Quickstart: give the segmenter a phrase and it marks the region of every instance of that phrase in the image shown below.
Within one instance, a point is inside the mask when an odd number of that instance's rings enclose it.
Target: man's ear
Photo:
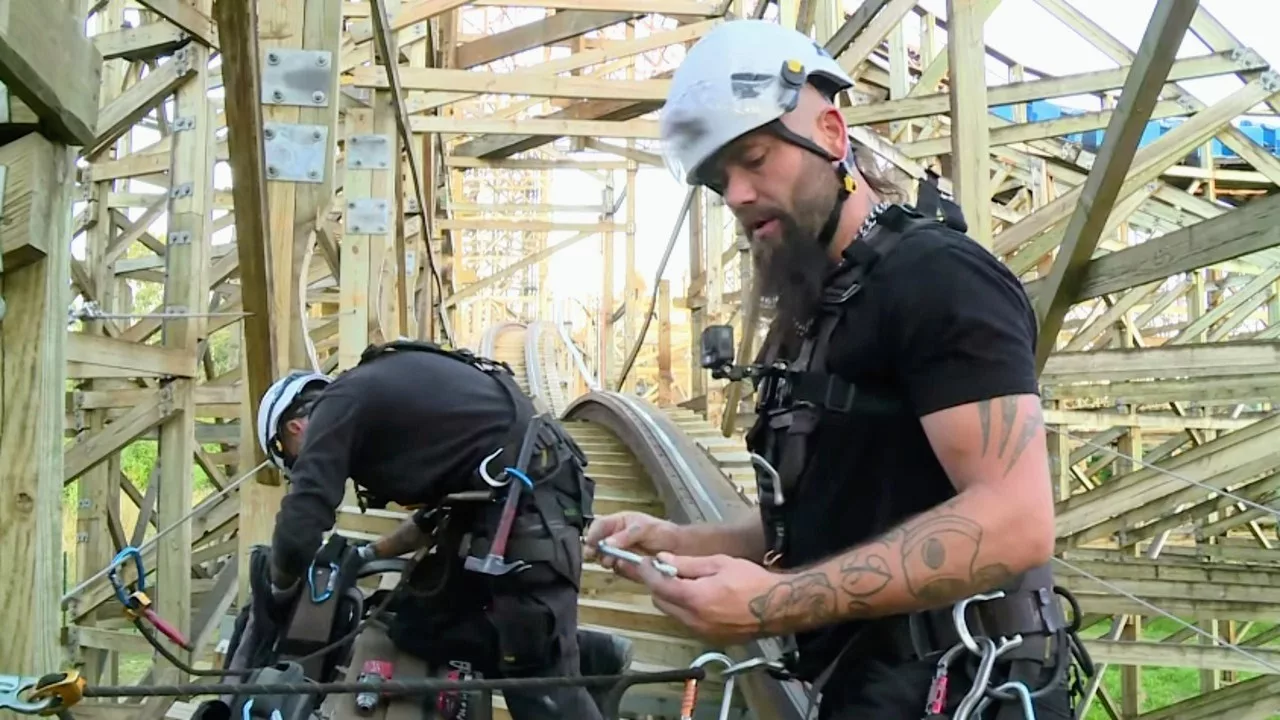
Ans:
[[[292,418],[285,422],[285,431],[291,436],[297,436],[305,429],[306,423],[302,418]]]
[[[843,160],[848,154],[850,141],[844,117],[836,107],[829,105],[818,115],[817,124],[818,142],[835,157]]]

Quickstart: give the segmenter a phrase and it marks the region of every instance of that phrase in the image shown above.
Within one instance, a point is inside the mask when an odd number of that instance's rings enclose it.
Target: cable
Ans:
[[[159,532],[137,548],[137,552],[141,553],[198,513],[202,512],[210,505],[237,488],[241,484],[267,465],[269,461],[265,460],[258,465],[244,474],[215,494],[207,498],[181,518]],[[65,608],[67,603],[88,587],[112,571],[121,559],[119,555],[113,562],[76,586],[63,595],[61,599],[61,605]]]
[[[1166,475],[1225,497],[1230,498],[1280,519],[1280,511],[1260,504],[1232,493],[1195,480],[1124,453],[1114,448],[1094,442],[1088,439],[1075,436],[1066,431],[1050,426],[1049,430],[1062,436],[1111,453],[1134,464]]]
[[[649,306],[643,324],[615,385],[616,389],[620,390],[624,385],[627,376],[633,367],[653,318],[660,291],[660,285],[665,269],[696,195],[695,188],[690,187],[687,192],[681,209],[658,267],[655,273]],[[608,307],[605,312],[612,311]]]
[[[458,680],[431,679],[408,680],[384,680],[375,682],[289,683],[223,684],[193,683],[145,686],[87,686],[82,697],[166,697],[220,695],[246,696],[277,695],[350,694],[369,691],[390,695],[423,695],[452,690],[467,692],[541,689],[567,687],[596,687],[613,686],[624,682],[630,684],[653,684],[705,679],[707,674],[702,666],[674,670],[594,676],[569,676]]]
[[[1075,572],[1094,581],[1115,592],[1178,624],[1182,627],[1214,642],[1214,644],[1228,648],[1270,670],[1280,674],[1280,667],[1260,657],[1254,655],[1236,645],[1222,641],[1221,639],[1137,596],[1055,555],[1054,560]]]

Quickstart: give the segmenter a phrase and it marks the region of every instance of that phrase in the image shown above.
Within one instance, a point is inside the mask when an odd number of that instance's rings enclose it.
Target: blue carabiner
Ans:
[[[332,595],[338,573],[338,565],[335,563],[328,563],[331,571],[327,582],[327,586],[321,595],[317,597],[314,578],[315,563],[314,559],[308,569],[307,579],[310,592],[310,596],[313,603],[318,604],[324,602],[329,599]]]
[[[28,677],[9,675],[0,675],[0,709],[7,709],[25,715],[30,715],[43,713],[53,707],[58,701],[58,697],[47,697],[37,701],[24,700],[22,695],[37,685],[40,679],[35,677]]]
[[[534,488],[534,483],[525,473],[514,467],[507,467],[504,472],[513,476],[519,479],[531,490]]]
[[[122,605],[129,608],[129,596],[125,593],[125,584],[119,580],[118,568],[128,556],[133,556],[137,578],[137,591],[142,592],[146,590],[145,577],[145,570],[141,553],[136,547],[128,546],[119,551],[111,563],[108,573],[108,579],[112,585],[116,595]]]

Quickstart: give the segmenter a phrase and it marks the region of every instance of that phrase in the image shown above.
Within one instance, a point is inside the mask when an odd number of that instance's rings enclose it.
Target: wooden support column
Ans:
[[[603,388],[611,388],[615,357],[613,336],[614,326],[612,318],[615,304],[614,298],[615,232],[604,232],[601,237],[603,246],[603,278],[598,323],[599,348],[598,353],[598,381]],[[615,202],[612,174],[608,174],[606,184],[604,203],[606,208],[612,208]],[[601,214],[601,222],[608,221],[608,217]]]
[[[207,96],[209,49],[193,42],[176,53],[172,62],[190,64],[191,77],[175,92],[175,128],[172,139],[164,289],[166,307],[172,312],[205,313],[209,286],[206,278],[210,239],[209,222],[213,203],[214,119]],[[195,427],[194,378],[180,378],[161,385],[162,405],[171,405],[174,415],[159,426],[158,462],[160,466],[157,520],[163,528],[178,523],[193,507],[193,457],[196,450]],[[191,621],[191,562],[192,527],[189,521],[183,521],[160,541],[155,595],[156,611],[186,634]],[[168,319],[161,327],[163,345],[195,356],[204,332],[204,317]],[[173,667],[163,664],[156,666],[156,679],[162,681],[182,678]],[[201,6],[206,15],[212,11],[207,0]]]
[[[700,352],[700,336],[707,323],[706,317],[705,276],[705,258],[706,237],[703,207],[708,192],[699,186],[695,191],[696,195],[690,209],[689,234],[689,284],[686,294],[686,303],[689,315],[691,344],[689,352],[690,368],[689,394],[691,398],[703,398],[703,413],[705,417],[707,404],[706,371],[701,367]]]
[[[1043,293],[1038,297],[1037,308],[1041,321],[1040,340],[1037,346],[1037,367],[1041,369],[1054,349],[1063,320],[1083,281],[1088,264],[1124,183],[1142,135],[1187,28],[1198,4],[1198,0],[1159,0],[1125,83],[1119,103],[1107,128],[1102,148],[1082,188],[1080,199],[1068,223],[1063,242]]]
[[[0,234],[5,252],[0,259],[0,298],[5,303],[0,325],[0,531],[0,611],[17,620],[0,637],[0,653],[8,673],[39,675],[57,670],[61,663],[58,635],[61,586],[61,504],[63,480],[63,414],[54,410],[64,405],[66,371],[66,311],[69,301],[70,206],[75,170],[71,150],[34,132],[0,147],[0,164],[4,169],[2,211],[5,222]],[[20,252],[38,247],[40,252]]]
[[[948,26],[947,56],[951,71],[949,94],[951,119],[952,177],[955,199],[967,217],[970,236],[986,247],[991,247],[991,218],[989,180],[989,147],[985,52],[983,28],[985,17],[982,0],[947,0]]]

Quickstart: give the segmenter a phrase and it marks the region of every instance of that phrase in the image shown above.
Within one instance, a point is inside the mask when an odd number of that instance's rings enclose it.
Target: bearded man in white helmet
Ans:
[[[360,561],[394,557],[432,544],[433,551],[420,557],[405,590],[389,608],[395,614],[387,633],[400,650],[423,658],[434,670],[462,660],[487,677],[609,675],[622,672],[630,661],[631,645],[627,639],[578,629],[577,608],[582,558],[581,535],[590,519],[595,484],[584,474],[585,456],[553,418],[539,416],[504,364],[430,343],[404,340],[368,347],[357,365],[333,379],[315,372],[295,372],[275,382],[261,400],[257,431],[262,450],[289,478],[289,491],[281,501],[270,550],[270,593],[276,608],[271,620],[282,624],[296,603],[314,602],[328,580],[317,578],[332,561],[316,557],[323,533],[333,528],[349,477],[354,482],[362,509],[397,503],[417,510],[398,530],[358,549]],[[514,720],[599,719],[599,705],[608,688],[556,687],[504,692],[504,699]],[[511,520],[503,524],[505,500],[515,481],[523,486]],[[507,527],[504,549],[497,540]]]
[[[834,98],[854,84],[837,62],[809,37],[764,21],[725,22],[698,42],[675,73],[660,124],[666,162],[679,180],[716,191],[739,220],[754,250],[756,292],[772,316],[767,339],[750,376],[757,382],[756,424],[747,435],[748,447],[765,460],[757,467],[759,511],[727,524],[684,525],[629,512],[598,518],[587,535],[588,549],[601,541],[655,555],[679,570],[674,579],[652,567],[600,559],[620,574],[647,584],[657,606],[699,634],[730,646],[761,637],[782,637],[791,650],[776,672],[810,683],[810,699],[821,694],[819,717],[885,720],[964,717],[981,702],[996,702],[987,718],[1023,718],[1017,690],[1027,689],[1041,718],[1070,717],[1066,675],[1077,643],[1056,595],[1049,563],[1054,546],[1053,501],[1035,366],[1036,317],[1018,279],[984,248],[966,236],[961,212],[930,183],[921,183],[917,207],[890,203],[897,191],[852,142]],[[975,668],[1002,640],[1015,637],[991,667],[990,681],[975,678]],[[1003,597],[972,601],[964,629],[951,619],[955,604],[999,589]],[[948,684],[935,682],[935,672],[945,657]],[[1008,682],[998,696],[984,699],[982,690]]]

